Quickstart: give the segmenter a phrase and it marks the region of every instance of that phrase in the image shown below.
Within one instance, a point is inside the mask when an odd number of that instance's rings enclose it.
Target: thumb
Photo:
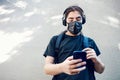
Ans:
[[[70,61],[71,60],[73,60],[73,56],[71,56],[66,59]]]

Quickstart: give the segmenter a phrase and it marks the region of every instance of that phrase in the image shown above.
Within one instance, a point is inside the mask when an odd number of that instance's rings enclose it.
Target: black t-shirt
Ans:
[[[53,36],[50,41],[44,54],[45,58],[47,56],[51,56],[55,58],[56,60],[57,58],[57,63],[60,63],[64,61],[67,57],[71,56],[73,51],[78,50],[83,50],[84,48],[82,38],[84,37],[76,36],[72,36],[64,35],[63,40],[61,42],[59,49],[59,53],[57,53],[55,52],[55,48],[56,40],[58,36]],[[52,80],[95,80],[94,71],[94,65],[92,61],[91,60],[87,60],[87,62],[86,69],[84,70],[78,74],[74,75],[70,75],[63,73],[59,74],[54,76]],[[100,52],[95,42],[90,38],[88,38],[88,42],[90,47],[94,49],[98,57],[99,54],[100,56]]]

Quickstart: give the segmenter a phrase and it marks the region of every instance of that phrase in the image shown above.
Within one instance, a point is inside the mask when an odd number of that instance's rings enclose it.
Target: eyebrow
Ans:
[[[73,19],[73,17],[69,17],[69,19]],[[76,18],[81,18],[81,16],[79,16]]]

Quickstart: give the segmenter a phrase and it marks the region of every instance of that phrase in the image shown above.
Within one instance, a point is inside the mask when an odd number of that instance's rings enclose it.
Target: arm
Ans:
[[[96,72],[101,74],[101,72],[102,74],[105,68],[105,66],[98,56],[96,54],[94,50],[95,49],[87,48],[86,48],[82,51],[86,51],[87,55],[87,59],[91,59],[93,61],[95,70]]]
[[[67,58],[64,62],[58,64],[54,64],[54,58],[50,56],[47,56],[45,59],[45,63],[44,70],[46,74],[51,75],[56,75],[61,73],[65,73],[71,75],[77,74],[81,71],[85,69],[85,67],[77,68],[76,67],[82,66],[86,64],[86,62],[82,62],[82,60],[81,59],[73,60],[73,57],[72,56]]]
[[[45,73],[49,75],[55,75],[61,73],[62,73],[61,68],[61,64],[54,64],[54,58],[50,56],[48,56],[45,58],[45,62],[44,69]]]
[[[96,60],[94,60],[94,65],[96,72],[100,73],[104,73],[103,72],[105,68],[105,65],[103,63],[98,56],[97,58],[96,56]]]

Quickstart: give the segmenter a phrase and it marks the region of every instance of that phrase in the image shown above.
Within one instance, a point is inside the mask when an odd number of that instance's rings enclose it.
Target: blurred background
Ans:
[[[83,33],[88,36],[94,39],[102,53],[100,57],[105,64],[106,68],[103,74],[97,74],[96,72],[96,76],[97,80],[119,80],[120,78],[120,35],[120,5],[119,7],[120,0],[0,0],[0,80],[50,80],[51,76],[46,75],[43,71],[44,59],[43,54],[49,41],[52,36],[58,34],[65,29],[67,28],[62,25],[62,17],[63,12],[68,6],[73,5],[79,5],[82,9],[83,7],[87,20],[86,24],[84,24]]]

